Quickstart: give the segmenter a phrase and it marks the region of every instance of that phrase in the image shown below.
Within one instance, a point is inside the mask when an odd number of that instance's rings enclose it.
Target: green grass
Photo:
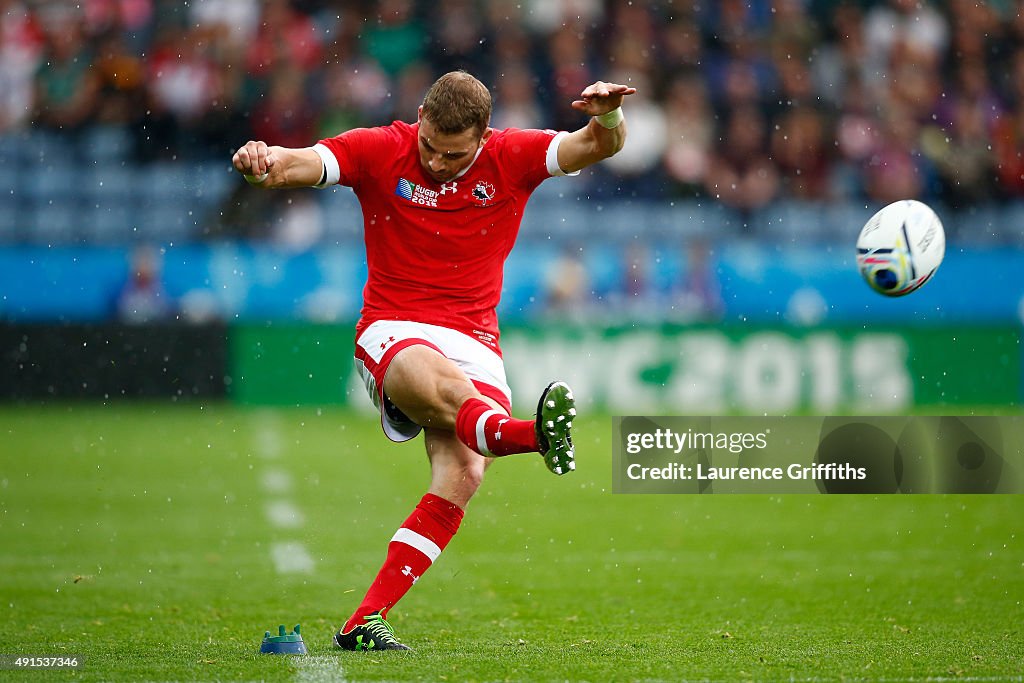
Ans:
[[[589,680],[1020,679],[1024,665],[1024,496],[612,496],[609,419],[578,420],[578,472],[558,479],[534,455],[497,462],[448,550],[391,615],[391,623],[415,653],[336,653],[328,647],[330,636],[350,612],[379,566],[387,541],[426,488],[428,470],[421,444],[393,445],[374,420],[339,410],[245,410],[229,406],[75,405],[44,408],[0,407],[0,604],[6,608],[4,654],[84,654],[86,663],[78,671],[32,675],[41,680]],[[262,633],[301,622],[311,658],[258,656]],[[278,574],[269,556],[273,542],[300,541],[316,562],[311,573]],[[306,517],[302,527],[282,530],[267,523],[265,503],[286,496]],[[275,496],[263,489],[268,468],[291,473],[294,489]],[[0,679],[25,680],[25,672],[0,671]]]

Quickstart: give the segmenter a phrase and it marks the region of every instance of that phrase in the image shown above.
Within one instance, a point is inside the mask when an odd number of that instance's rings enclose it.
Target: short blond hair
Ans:
[[[474,127],[481,136],[489,125],[492,107],[491,95],[486,86],[469,73],[460,70],[447,73],[437,79],[427,92],[422,105],[422,116],[429,119],[432,125],[441,133],[449,135],[458,134]]]

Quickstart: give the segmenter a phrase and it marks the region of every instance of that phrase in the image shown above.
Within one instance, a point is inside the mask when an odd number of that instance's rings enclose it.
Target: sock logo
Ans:
[[[407,565],[402,568],[401,572],[402,574],[412,578],[412,584],[414,585],[419,580],[420,576],[415,575],[412,571],[412,567]]]
[[[505,423],[510,421],[510,419],[501,419],[498,423],[494,436],[495,436],[495,440],[500,441],[502,437],[501,427]]]

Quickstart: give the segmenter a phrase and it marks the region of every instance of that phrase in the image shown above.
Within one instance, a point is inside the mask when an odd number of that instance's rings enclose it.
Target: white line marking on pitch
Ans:
[[[267,468],[262,475],[262,484],[264,489],[268,492],[274,494],[285,494],[290,492],[293,487],[293,483],[292,476],[287,471],[277,468]]]
[[[253,431],[254,449],[257,455],[264,460],[275,460],[281,457],[285,450],[285,441],[280,417],[272,411],[261,411],[256,418]],[[303,543],[296,541],[278,541],[270,545],[271,559],[278,574],[303,573],[313,573],[315,563]],[[279,529],[296,530],[305,524],[305,516],[287,497],[265,500],[264,510],[270,525]],[[293,477],[283,468],[268,464],[264,467],[260,478],[264,491],[271,496],[285,496],[293,491]]]
[[[314,561],[301,542],[276,542],[271,545],[271,558],[278,573],[284,574],[291,573],[312,573],[314,566]]]
[[[267,503],[265,507],[266,516],[271,524],[277,528],[288,529],[296,529],[302,527],[305,521],[303,513],[289,501],[285,500],[274,500]]]
[[[305,683],[345,683],[344,671],[340,663],[340,657],[334,656],[316,655],[314,656],[300,656],[291,658],[297,670],[296,680]]]
[[[284,449],[284,443],[281,433],[279,417],[271,411],[261,411],[256,418],[257,423],[254,433],[257,454],[264,459],[270,460],[279,458]]]

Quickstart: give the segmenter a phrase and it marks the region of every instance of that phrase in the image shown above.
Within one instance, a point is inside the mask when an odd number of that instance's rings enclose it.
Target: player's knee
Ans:
[[[485,467],[483,458],[478,458],[480,463],[467,463],[444,468],[443,472],[439,472],[440,477],[435,478],[435,482],[439,488],[448,492],[452,501],[464,507],[482,485]]]
[[[458,481],[471,495],[477,491],[481,485],[483,480],[485,467],[482,457],[478,462],[467,464],[460,468],[459,477]]]

